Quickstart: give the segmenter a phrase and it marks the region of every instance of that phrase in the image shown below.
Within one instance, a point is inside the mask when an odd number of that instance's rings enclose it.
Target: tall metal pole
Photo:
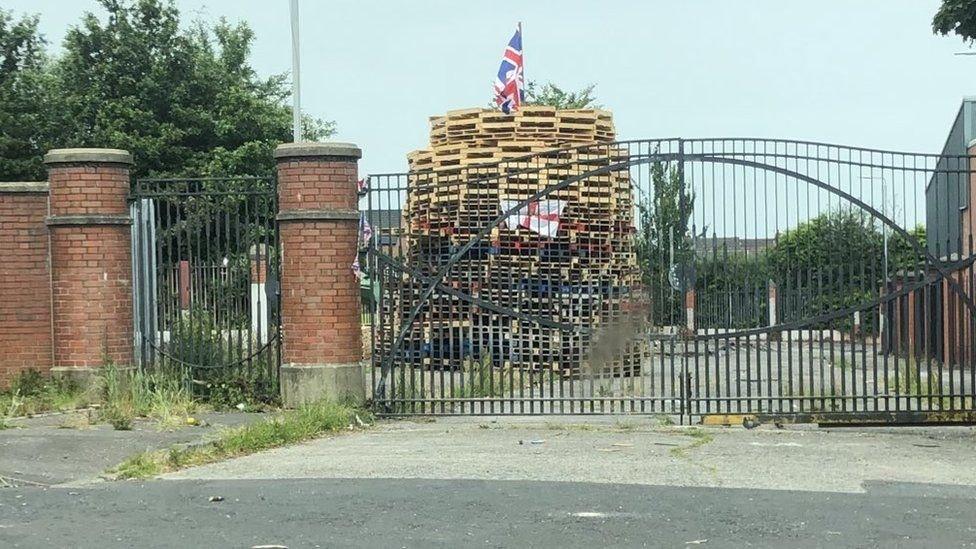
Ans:
[[[299,20],[299,9],[298,0],[291,0],[291,23],[292,45],[292,72],[293,118],[293,142],[299,142],[302,138],[302,119],[300,85]]]

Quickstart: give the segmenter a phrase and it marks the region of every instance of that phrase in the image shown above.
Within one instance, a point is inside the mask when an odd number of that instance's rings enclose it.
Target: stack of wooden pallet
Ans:
[[[429,368],[460,368],[465,360],[490,356],[494,364],[525,368],[546,368],[568,376],[589,370],[626,376],[638,371],[642,346],[636,337],[595,353],[596,340],[617,329],[636,296],[639,276],[633,243],[634,205],[628,168],[590,173],[627,159],[627,149],[613,143],[615,135],[611,114],[601,110],[558,110],[546,107],[528,107],[513,115],[482,109],[466,109],[431,118],[430,148],[408,154],[410,173],[404,216],[409,266],[432,275],[467,244],[474,242],[444,278],[445,286],[492,304],[494,309],[477,305],[440,290],[425,304],[407,339],[413,343],[409,357]],[[529,215],[540,201],[560,201],[559,230],[553,235],[536,232],[501,221],[502,205],[530,199],[541,191],[574,178],[580,179],[530,201],[522,213]],[[420,289],[403,285],[390,305],[401,316],[418,302]],[[560,326],[540,325],[540,317]]]

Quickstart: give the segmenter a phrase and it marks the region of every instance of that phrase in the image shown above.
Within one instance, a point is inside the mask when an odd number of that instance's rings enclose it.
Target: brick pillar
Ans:
[[[283,339],[281,378],[282,401],[288,407],[326,397],[342,400],[362,401],[365,397],[365,379],[363,374],[359,283],[350,269],[356,256],[358,230],[357,163],[362,151],[354,145],[343,143],[294,143],[281,145],[276,149],[279,201],[279,227],[282,250],[281,281],[281,315]]]
[[[86,384],[97,368],[109,362],[120,368],[130,368],[133,364],[133,309],[131,279],[130,217],[127,202],[130,181],[128,172],[133,159],[127,151],[112,149],[60,149],[51,151],[43,158],[49,172],[50,194],[49,227],[51,251],[52,307],[54,374],[75,378]]]

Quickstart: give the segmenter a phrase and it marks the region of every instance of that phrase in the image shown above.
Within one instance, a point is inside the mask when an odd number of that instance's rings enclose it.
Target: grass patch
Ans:
[[[924,360],[921,366],[914,356],[909,355],[908,360],[897,368],[897,378],[894,373],[890,374],[887,380],[887,386],[890,393],[906,397],[917,397],[925,401],[930,401],[933,408],[944,410],[952,408],[951,398],[943,396],[945,389],[942,384],[942,379],[936,362]]]
[[[570,423],[546,422],[544,427],[548,430],[559,431],[593,431],[597,429],[593,424],[580,423]]]
[[[464,380],[460,385],[454,388],[451,394],[452,398],[467,398],[471,399],[504,397],[513,395],[520,386],[510,367],[495,369],[492,364],[491,357],[486,355],[479,360],[466,360],[463,366]]]
[[[456,387],[451,395],[454,398],[485,398],[509,396],[514,387],[509,378],[509,371],[505,369],[496,370],[492,365],[490,356],[485,355],[481,360],[467,360],[464,364],[464,381],[460,386]]]
[[[76,410],[91,405],[97,405],[98,411],[95,417],[98,421],[109,423],[119,430],[131,429],[133,420],[138,417],[148,418],[165,430],[185,425],[190,414],[198,409],[198,405],[175,372],[161,372],[149,374],[139,372],[131,373],[125,372],[110,364],[100,370],[92,389],[84,390],[70,380],[63,378],[48,378],[33,370],[24,371],[15,378],[9,390],[0,392],[0,426],[9,427],[9,418],[35,415],[47,412],[60,412]]]
[[[373,419],[369,414],[351,406],[329,401],[323,401],[284,412],[260,422],[223,431],[213,442],[197,447],[173,447],[169,449],[141,453],[128,459],[108,472],[119,479],[148,478],[187,467],[205,464],[245,455],[272,448],[299,442],[323,435],[366,426]]]
[[[162,371],[151,373],[135,372],[131,373],[123,372],[111,365],[104,366],[100,374],[100,381],[102,389],[102,405],[99,416],[101,420],[110,423],[116,430],[129,430],[135,417],[143,417],[152,420],[162,429],[173,429],[187,424],[189,418],[199,407],[176,371]]]
[[[618,431],[628,432],[638,430],[640,427],[640,423],[636,421],[628,420],[616,420],[614,423],[614,429]]]
[[[675,457],[682,458],[688,457],[688,452],[712,442],[714,438],[713,434],[706,430],[698,427],[684,429],[679,433],[693,439],[691,443],[685,446],[675,447],[670,450],[671,455]]]
[[[8,390],[0,391],[0,423],[7,425],[9,418],[24,416],[30,416],[42,413],[77,409],[88,405],[91,397],[75,384],[65,379],[53,379],[45,377],[35,370],[25,370],[16,376]]]

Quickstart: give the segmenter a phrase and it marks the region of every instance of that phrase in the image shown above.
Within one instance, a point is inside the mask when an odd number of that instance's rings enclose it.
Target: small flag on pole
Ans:
[[[358,252],[351,267],[351,268],[354,275],[358,280],[362,280],[363,276],[363,273],[360,266],[359,257]]]
[[[524,87],[522,34],[521,23],[519,23],[513,36],[506,47],[494,85],[496,103],[504,113],[509,114],[519,110],[524,99]]]
[[[370,240],[373,235],[373,230],[366,218],[365,213],[361,213],[360,218],[360,227],[361,241],[363,246],[367,246]]]

